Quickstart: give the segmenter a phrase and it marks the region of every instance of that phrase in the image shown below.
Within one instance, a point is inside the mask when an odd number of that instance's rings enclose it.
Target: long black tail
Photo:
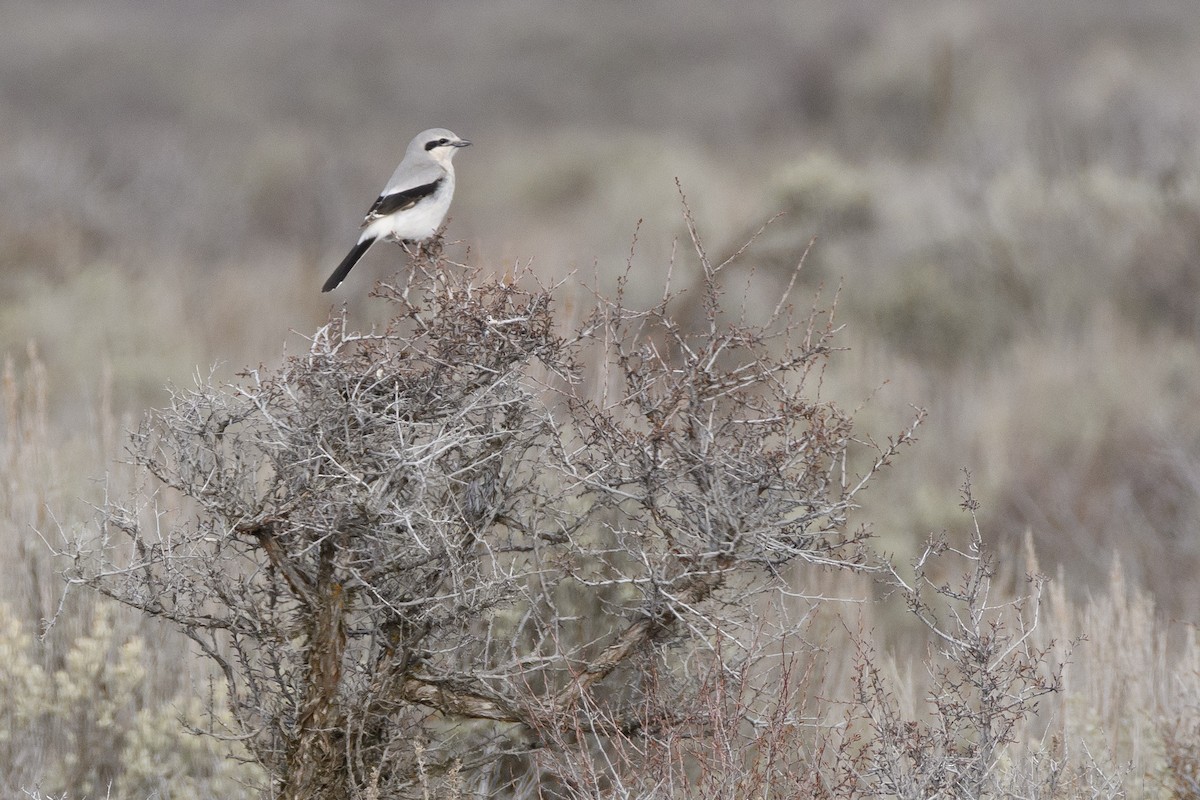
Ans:
[[[357,262],[376,241],[375,237],[359,241],[350,251],[327,280],[322,288],[322,292],[328,292],[338,286]]]

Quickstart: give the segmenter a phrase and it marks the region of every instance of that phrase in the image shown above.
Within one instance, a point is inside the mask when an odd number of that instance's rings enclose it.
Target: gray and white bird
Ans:
[[[446,129],[434,127],[419,134],[409,143],[404,157],[362,223],[362,233],[354,246],[324,284],[321,292],[327,292],[337,287],[356,263],[377,240],[389,238],[401,242],[422,242],[432,237],[445,219],[455,189],[455,175],[452,159],[458,149],[472,144]]]

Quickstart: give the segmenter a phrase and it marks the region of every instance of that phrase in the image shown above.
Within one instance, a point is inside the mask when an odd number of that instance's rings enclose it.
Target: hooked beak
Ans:
[[[452,143],[453,146],[459,148],[469,146],[472,144],[469,140],[461,139]]]

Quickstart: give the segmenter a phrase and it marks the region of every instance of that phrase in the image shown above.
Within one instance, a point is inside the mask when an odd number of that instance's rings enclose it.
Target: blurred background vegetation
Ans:
[[[916,404],[931,411],[920,442],[874,489],[862,513],[888,551],[907,553],[931,530],[962,525],[956,489],[962,467],[972,469],[985,534],[1017,568],[1028,532],[1044,567],[1075,600],[1106,587],[1117,554],[1129,585],[1147,593],[1165,618],[1193,624],[1200,594],[1200,136],[1200,12],[1193,0],[1049,2],[751,2],[652,0],[564,5],[550,0],[316,3],[5,0],[0,28],[0,355],[7,365],[0,421],[0,539],[7,553],[0,596],[29,627],[53,612],[57,587],[34,531],[86,523],[131,420],[165,399],[164,383],[276,361],[342,301],[363,326],[377,320],[369,285],[404,266],[398,248],[375,248],[333,297],[318,291],[412,134],[445,125],[476,143],[458,159],[459,183],[448,234],[457,258],[499,272],[526,260],[548,280],[579,270],[610,286],[630,262],[637,302],[658,297],[673,241],[684,234],[675,177],[680,181],[711,253],[730,254],[780,211],[730,280],[756,297],[774,297],[812,237],[819,237],[803,269],[800,300],[838,289],[843,345],[822,382],[826,398],[856,409],[863,436],[898,430]]]

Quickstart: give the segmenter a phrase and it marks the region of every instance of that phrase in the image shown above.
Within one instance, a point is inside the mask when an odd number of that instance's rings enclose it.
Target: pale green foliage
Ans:
[[[32,637],[12,614],[11,609],[7,604],[0,603],[0,753],[14,746],[21,732],[27,730],[37,716],[39,706],[43,703],[48,691],[47,675],[32,658],[33,646]]]
[[[143,645],[142,638],[134,636],[120,643],[115,635],[112,612],[98,609],[93,614],[90,632],[76,639],[66,659],[65,667],[54,673],[56,713],[66,719],[75,718],[75,709],[83,705],[91,709],[90,726],[99,731],[109,731],[117,726],[118,718],[126,716],[130,707],[134,705],[135,695],[145,676],[142,664]]]
[[[49,673],[37,662],[39,644],[7,604],[0,603],[0,775],[19,784],[0,783],[5,790],[38,787],[47,796],[129,798],[168,797],[178,800],[255,797],[262,780],[261,770],[244,760],[245,754],[238,743],[193,732],[212,725],[218,732],[229,724],[225,713],[210,721],[206,703],[187,689],[178,697],[147,697],[144,638],[123,632],[114,612],[106,606],[93,609],[87,632],[72,641],[59,670]],[[33,756],[42,758],[43,767],[35,776],[21,771]],[[215,708],[224,707],[220,694],[213,698]]]
[[[775,205],[789,214],[802,215],[814,215],[826,222],[825,228],[831,226],[851,228],[867,226],[873,221],[874,209],[871,183],[863,170],[839,158],[834,152],[812,152],[802,158],[783,165],[773,177]]]
[[[200,728],[210,721],[206,701],[193,696],[171,704],[160,704],[140,711],[128,736],[122,759],[125,771],[122,785],[127,797],[169,796],[173,800],[200,800],[211,797],[234,798],[255,796],[254,787],[264,784],[266,778],[258,766],[245,760],[248,756],[240,744],[211,736],[194,734],[186,728]],[[218,726],[227,727],[231,722],[222,697],[213,698],[213,707],[222,709],[215,721]]]
[[[98,608],[93,613],[89,631],[75,640],[65,659],[64,667],[54,673],[54,697],[47,709],[61,737],[61,758],[55,760],[59,783],[85,794],[103,793],[119,771],[125,736],[132,725],[139,699],[138,695],[145,676],[142,638],[134,636],[123,640],[115,634],[113,613]]]

